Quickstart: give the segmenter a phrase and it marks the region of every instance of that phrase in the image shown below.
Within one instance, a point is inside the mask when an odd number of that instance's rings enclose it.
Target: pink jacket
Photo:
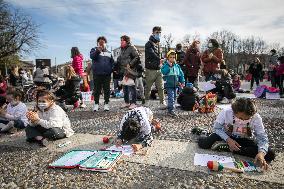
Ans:
[[[77,75],[78,74],[80,76],[84,75],[83,74],[83,55],[81,54],[79,55],[78,55],[74,57],[72,62],[72,66],[74,69]]]

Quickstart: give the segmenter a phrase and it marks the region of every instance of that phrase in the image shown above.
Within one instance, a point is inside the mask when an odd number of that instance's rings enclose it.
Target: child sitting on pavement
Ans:
[[[199,147],[204,149],[208,149],[230,151],[237,154],[250,157],[255,158],[255,162],[259,161],[262,168],[267,169],[268,163],[275,159],[275,154],[268,146],[268,138],[262,122],[262,118],[260,116],[257,112],[257,108],[254,102],[250,99],[245,98],[241,98],[233,102],[230,108],[224,110],[218,115],[213,127],[213,132],[210,136],[206,137],[200,137],[198,143]],[[254,135],[256,140],[254,140]]]
[[[127,112],[124,116],[121,122],[119,127],[119,131],[117,136],[116,143],[117,146],[121,146],[123,144],[129,143],[133,143],[132,146],[134,150],[134,151],[138,151],[144,147],[146,147],[150,146],[153,140],[153,135],[152,137],[153,132],[160,130],[160,126],[158,122],[157,121],[153,119],[153,115],[152,111],[148,108],[144,107],[137,107]]]
[[[195,87],[194,88],[192,83],[188,83],[187,82],[186,87],[184,87],[177,99],[177,102],[181,105],[181,109],[187,111],[194,111],[194,110],[198,105],[199,100],[199,96],[198,96],[196,88]]]
[[[23,129],[27,126],[28,122],[28,120],[26,116],[27,109],[26,105],[22,102],[23,94],[23,92],[17,89],[12,88],[8,90],[6,98],[9,103],[6,110],[2,108],[0,110],[0,117],[4,119],[0,121],[0,128],[1,132],[7,132],[14,133],[19,129]]]
[[[172,50],[170,50],[167,54],[167,59],[164,63],[161,69],[162,74],[165,81],[165,88],[167,92],[168,98],[168,111],[169,115],[174,116],[172,117],[177,117],[177,115],[174,111],[174,107],[176,99],[177,93],[176,95],[178,87],[184,88],[183,87],[185,82],[184,75],[184,74],[180,67],[176,62],[176,52]]]
[[[60,139],[72,136],[74,132],[71,127],[71,123],[67,115],[63,109],[59,106],[55,104],[55,98],[51,92],[45,90],[37,91],[36,98],[36,106],[34,111],[27,111],[27,117],[30,122],[26,129],[26,136],[28,142],[36,142],[45,147],[49,144],[47,139],[54,140]]]

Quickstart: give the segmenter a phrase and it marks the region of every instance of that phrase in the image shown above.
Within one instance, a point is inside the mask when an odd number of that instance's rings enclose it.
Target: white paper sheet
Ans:
[[[130,156],[131,155],[134,153],[133,148],[132,149],[131,145],[123,145],[119,147],[116,147],[116,145],[114,145],[110,147],[105,150],[117,151],[122,152],[122,154]]]
[[[234,163],[233,162],[235,161],[234,158],[225,156],[212,155],[206,154],[201,154],[195,153],[194,160],[194,165],[205,166],[207,166],[207,162],[210,161],[217,161],[227,167],[234,167]]]
[[[213,89],[217,87],[215,85],[210,83],[210,81],[206,82],[201,82],[199,83],[200,89],[200,90],[205,92]]]

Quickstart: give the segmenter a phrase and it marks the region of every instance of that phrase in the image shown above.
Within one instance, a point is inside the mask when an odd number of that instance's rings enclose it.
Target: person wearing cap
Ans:
[[[168,98],[168,105],[167,107],[169,115],[174,116],[172,117],[177,117],[176,113],[174,111],[174,106],[177,94],[176,93],[176,92],[178,88],[179,87],[183,88],[185,82],[184,75],[184,74],[180,67],[176,62],[176,55],[175,51],[171,50],[167,53],[167,59],[163,64],[161,71],[162,72],[165,83],[164,86],[167,92]]]

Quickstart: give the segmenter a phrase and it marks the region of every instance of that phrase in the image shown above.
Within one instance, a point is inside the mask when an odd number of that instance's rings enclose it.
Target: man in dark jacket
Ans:
[[[91,49],[90,53],[90,57],[92,60],[92,66],[94,86],[94,97],[95,103],[93,109],[94,111],[98,111],[99,107],[99,99],[101,91],[103,88],[104,94],[104,111],[109,111],[109,104],[108,106],[110,95],[110,88],[111,74],[113,70],[113,66],[114,62],[111,52],[106,49],[106,47],[107,39],[103,36],[102,36],[97,39],[98,47],[94,48]]]
[[[157,26],[155,26],[152,31],[152,35],[150,36],[149,40],[145,45],[145,69],[146,67],[145,76],[146,82],[145,97],[146,101],[148,101],[150,96],[151,88],[154,82],[158,90],[159,98],[161,106],[161,108],[166,108],[166,106],[164,98],[164,92],[163,79],[162,74],[160,70],[162,63],[160,48],[159,42],[160,42],[161,31],[161,27]]]

